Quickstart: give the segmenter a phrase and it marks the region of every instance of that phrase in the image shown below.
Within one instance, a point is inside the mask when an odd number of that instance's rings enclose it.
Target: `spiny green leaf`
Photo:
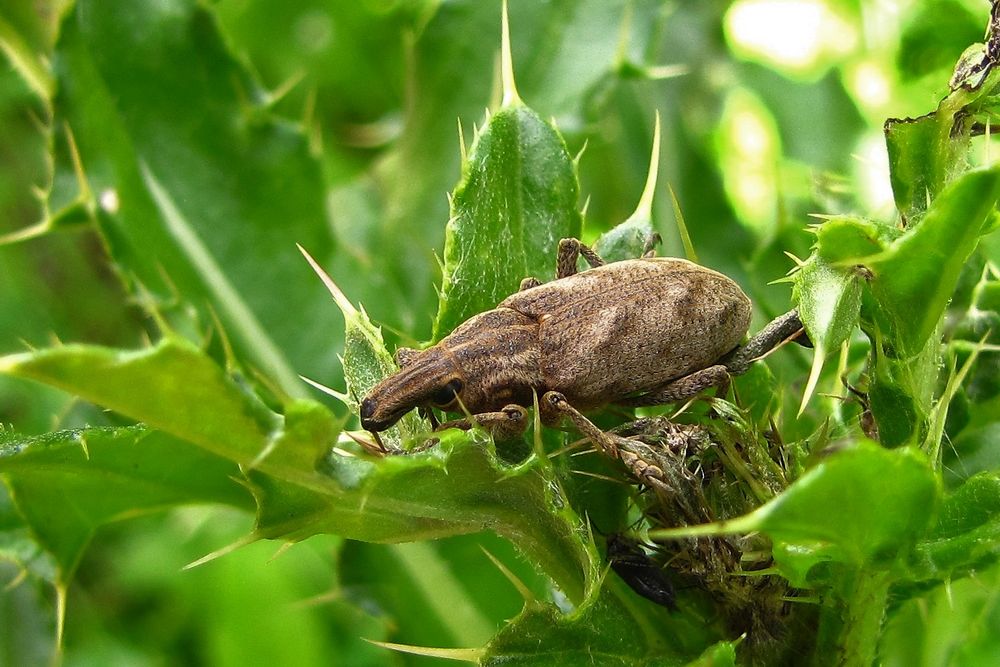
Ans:
[[[828,562],[839,563],[852,568],[889,568],[910,549],[932,520],[940,492],[940,483],[923,454],[911,448],[887,450],[869,441],[862,441],[858,446],[832,454],[808,471],[785,491],[753,512],[740,518],[696,527],[655,531],[650,535],[660,538],[762,531],[772,539],[775,559],[784,576],[799,587],[829,582],[827,570],[813,573],[815,567]]]
[[[861,304],[862,281],[857,271],[852,268],[844,269],[830,265],[817,254],[811,257],[794,275],[793,297],[797,304],[799,314],[814,348],[813,366],[804,391],[800,411],[804,408],[815,388],[825,356],[849,338],[859,320]]]
[[[653,232],[652,223],[647,219],[638,219],[630,218],[601,235],[594,245],[595,252],[607,261],[611,262],[640,257],[644,247]]]
[[[36,380],[65,390],[194,443],[212,452],[245,465],[252,464],[263,452],[269,437],[280,429],[280,416],[273,413],[193,345],[181,339],[167,337],[152,348],[128,352],[94,346],[72,345],[0,358],[0,372]]]
[[[429,539],[490,529],[512,541],[523,552],[530,555],[571,599],[580,600],[598,568],[581,526],[556,481],[536,459],[514,468],[498,462],[491,443],[470,441],[467,435],[447,432],[437,447],[419,455],[393,456],[374,461],[332,453],[318,466],[331,488],[321,489],[293,485],[266,473],[250,472],[252,487],[260,508],[257,533],[264,537],[298,540],[318,533],[331,532],[354,539],[378,542],[390,542]]]
[[[544,280],[554,275],[557,248],[561,237],[579,237],[581,222],[577,208],[578,184],[572,160],[559,133],[529,108],[520,105],[501,109],[494,113],[476,138],[462,180],[453,195],[451,218],[447,226],[444,259],[444,278],[439,309],[434,329],[434,341],[438,340],[472,315],[492,308],[505,297],[517,290],[522,279],[531,276]]]
[[[320,164],[309,152],[304,133],[263,110],[264,93],[237,58],[229,52],[209,10],[192,0],[164,4],[139,3],[122,10],[100,1],[81,0],[63,20],[55,53],[58,93],[54,99],[55,126],[73,132],[87,183],[98,204],[94,218],[116,269],[130,290],[147,290],[143,304],[167,314],[167,320],[183,333],[202,332],[216,313],[226,329],[239,359],[260,370],[290,395],[304,396],[306,390],[296,377],[296,370],[335,364],[336,317],[307,277],[293,248],[298,241],[324,259],[333,251],[329,231],[315,222],[325,218],[324,189]],[[69,147],[57,142],[56,176],[48,204],[53,211],[76,198]]]
[[[654,135],[649,167],[644,190],[635,210],[628,219],[601,235],[594,245],[595,252],[606,261],[611,262],[640,257],[654,234],[652,222],[652,208],[658,174],[660,143],[660,119],[657,113],[654,129]],[[682,219],[678,215],[678,224],[681,228],[683,238],[689,243]],[[675,214],[679,212],[675,199]]]
[[[438,248],[442,238],[441,224],[449,213],[441,193],[453,187],[460,168],[454,118],[467,130],[481,119],[483,106],[490,98],[499,47],[500,15],[498,3],[464,2],[460,3],[420,3],[420,19],[412,30],[416,36],[410,66],[415,84],[402,136],[389,150],[389,158],[378,165],[385,194],[386,218],[380,249],[390,260],[384,269],[393,274],[403,294],[402,310],[413,318],[406,331],[423,331],[432,281],[429,248]],[[511,2],[510,11],[513,57],[519,92],[543,118],[578,118],[591,94],[599,94],[617,81],[616,71],[623,56],[645,62],[639,55],[647,52],[669,14],[652,5],[637,6],[624,0],[588,0],[584,2]],[[537,279],[551,274],[555,255],[537,269]],[[495,262],[508,260],[499,254],[488,264],[491,272]],[[377,320],[398,326],[379,312]],[[434,339],[448,332],[436,326]]]
[[[691,663],[698,664],[699,653],[715,639],[711,628],[686,615],[672,615],[663,608],[655,608],[631,593],[613,574],[608,574],[603,585],[582,605],[571,614],[563,614],[553,604],[528,603],[521,614],[501,630],[487,645],[482,664],[491,666],[510,665],[550,665],[595,664],[625,667],[651,667]],[[719,650],[719,646],[712,646],[710,653]],[[722,655],[732,653],[722,648]]]
[[[67,583],[96,528],[104,524],[143,513],[178,505],[196,503],[222,503],[250,509],[253,501],[245,489],[232,480],[240,474],[234,463],[167,434],[136,427],[119,429],[93,429],[57,432],[36,438],[27,438],[0,446],[0,473],[4,474],[16,504],[36,539],[59,563],[59,582]]]
[[[885,236],[892,236],[891,228],[855,217],[839,216],[824,222],[816,231],[817,238],[813,253],[792,276],[794,299],[806,330],[814,346],[813,364],[800,402],[800,415],[816,388],[826,356],[848,339],[859,321],[864,271],[862,264],[865,258],[883,249]]]
[[[916,546],[911,560],[914,580],[931,579],[944,581],[959,577],[996,559],[1000,554],[1000,474],[991,472],[977,475],[968,480],[953,493],[944,498],[938,519],[930,534]]]
[[[491,443],[475,442],[463,433],[442,434],[442,444],[422,455],[388,457],[374,461],[334,451],[337,425],[324,407],[305,401],[287,404],[284,416],[272,413],[198,349],[183,340],[166,339],[151,349],[128,353],[89,346],[70,346],[0,358],[0,370],[49,383],[154,426],[244,466],[259,505],[257,536],[295,541],[324,531],[371,542],[423,539],[490,529],[508,538],[533,557],[572,599],[581,599],[594,566],[577,519],[545,463],[535,458],[515,469],[498,462]]]
[[[812,566],[828,559],[855,567],[887,568],[900,555],[906,553],[932,520],[940,493],[939,482],[922,454],[912,449],[886,450],[870,442],[836,453],[809,471],[785,492],[753,514],[760,529],[775,540],[775,557],[783,571],[805,575]],[[805,585],[805,577],[789,577],[794,585]]]
[[[962,267],[976,246],[984,224],[1000,196],[1000,167],[967,173],[940,194],[921,222],[898,239],[883,253],[867,261],[866,266],[873,272],[872,291],[879,304],[876,314],[884,332],[892,332],[893,343],[899,356],[904,357],[919,354],[937,327],[947,304],[953,293]]]
[[[815,249],[818,255],[828,263],[843,265],[863,263],[866,258],[884,251],[887,245],[900,236],[901,232],[898,228],[854,216],[836,216],[824,221],[816,230],[817,239]]]
[[[889,154],[891,183],[897,208],[905,219],[917,219],[927,209],[928,201],[942,189],[953,174],[956,165],[964,162],[968,144],[967,130],[963,130],[956,139],[951,136],[952,117],[939,118],[936,113],[914,119],[890,119],[885,125],[886,141]]]
[[[329,291],[345,320],[345,340],[344,353],[341,358],[347,387],[345,394],[335,394],[337,398],[346,404],[354,415],[358,413],[360,401],[374,386],[397,370],[396,364],[386,348],[380,329],[373,324],[364,309],[358,310],[343,293],[333,280],[304,248],[298,247]],[[398,452],[403,450],[403,443],[428,430],[417,415],[412,412],[407,414],[394,426],[383,433],[382,440],[390,451]]]

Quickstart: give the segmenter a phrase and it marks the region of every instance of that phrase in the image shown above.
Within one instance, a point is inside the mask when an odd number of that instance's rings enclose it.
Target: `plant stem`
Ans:
[[[834,594],[839,599],[836,607],[827,609],[821,620],[820,635],[813,664],[830,664],[846,667],[870,667],[875,661],[877,647],[885,612],[888,590],[891,583],[891,576],[884,571],[872,572],[857,571],[852,573],[846,573]]]

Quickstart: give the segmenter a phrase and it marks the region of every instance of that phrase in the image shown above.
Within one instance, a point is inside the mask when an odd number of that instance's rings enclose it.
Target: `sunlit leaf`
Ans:
[[[955,288],[961,268],[974,249],[987,219],[1000,195],[1000,168],[972,171],[959,179],[936,199],[921,222],[890,245],[885,252],[867,261],[866,266],[873,272],[872,291],[879,304],[876,315],[886,331],[893,331],[893,344],[898,346],[897,354],[903,357],[919,353],[938,324]]]

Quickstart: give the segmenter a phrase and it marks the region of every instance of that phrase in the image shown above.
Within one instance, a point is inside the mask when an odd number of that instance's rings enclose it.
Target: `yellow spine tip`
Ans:
[[[316,273],[320,278],[343,313],[345,318],[358,315],[357,310],[331,278],[305,249],[297,242],[296,246]]]
[[[502,9],[502,30],[501,53],[501,74],[503,90],[502,107],[521,106],[522,102],[517,90],[514,75],[510,42],[510,35],[507,0],[503,0]]]

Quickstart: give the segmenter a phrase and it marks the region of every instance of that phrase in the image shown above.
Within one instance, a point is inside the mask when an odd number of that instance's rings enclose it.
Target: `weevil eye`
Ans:
[[[431,403],[439,407],[445,407],[453,401],[464,386],[463,382],[458,377],[450,380],[441,388],[437,390],[430,398]]]

